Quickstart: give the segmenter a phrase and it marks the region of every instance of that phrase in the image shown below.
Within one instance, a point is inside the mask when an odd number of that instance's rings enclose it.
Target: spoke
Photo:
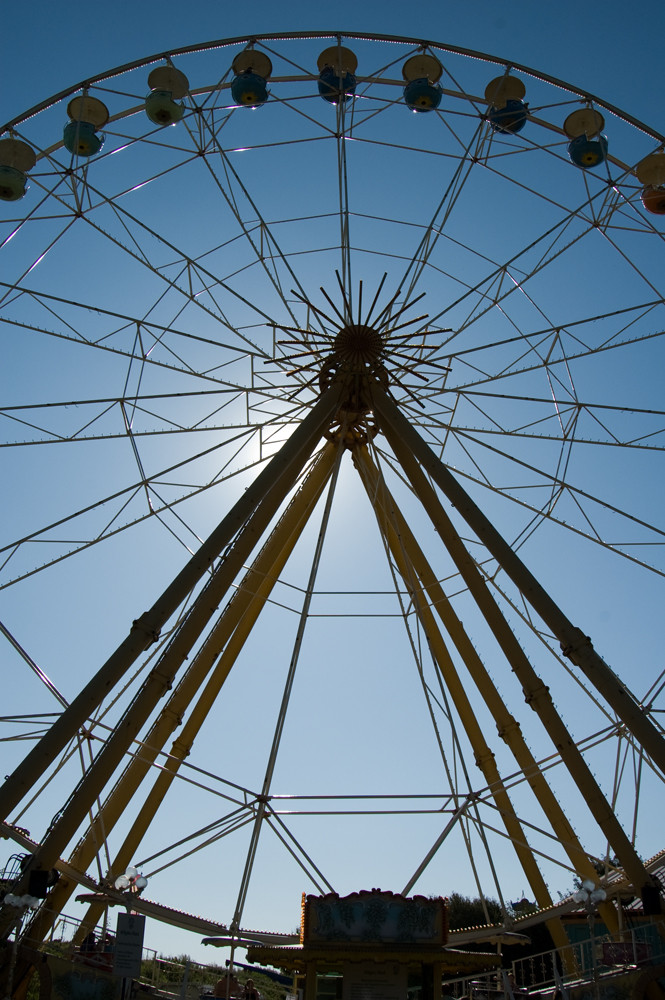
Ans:
[[[233,194],[227,195],[220,178],[215,176],[210,163],[206,158],[206,165],[215,178],[219,190],[227,202],[252,248],[255,257],[259,262],[276,290],[287,312],[295,324],[296,319],[285,296],[276,267],[276,259],[282,263],[290,279],[299,284],[298,278],[280,249],[275,237],[224,150],[219,144],[215,132],[211,130],[212,140],[220,155],[228,184],[232,177],[243,197],[251,207],[253,214],[258,221],[260,245],[256,243],[244,223]],[[266,264],[269,260],[275,269],[271,271]],[[264,240],[266,244],[265,250],[263,244]]]
[[[224,455],[224,463],[211,481],[186,491],[168,503],[157,507],[137,516],[130,516],[121,526],[115,523],[136,497],[137,493],[145,484],[142,480],[122,489],[43,527],[37,529],[29,534],[7,544],[0,548],[0,556],[4,555],[2,569],[15,560],[16,553],[28,543],[43,542],[47,547],[73,545],[68,550],[44,563],[5,582],[2,586],[9,586],[49,567],[101,541],[112,537],[152,516],[170,510],[174,505],[179,504],[212,488],[227,474],[226,466],[235,460],[236,454]],[[78,544],[72,539],[52,537],[51,533],[77,519],[93,512],[102,513],[106,505],[115,501],[122,501],[109,520],[107,515],[100,528],[90,539]],[[221,446],[215,445],[180,463],[161,470],[154,478],[158,481],[199,458],[218,451]],[[266,459],[262,456],[256,460],[234,470],[233,474],[238,475],[260,465]],[[248,440],[247,434],[237,436],[239,453],[246,447]],[[250,428],[249,441],[256,432],[256,428]]]
[[[409,281],[406,293],[406,302],[412,295],[444,229],[457,200],[460,196],[473,168],[473,163],[469,156],[470,147],[475,144],[479,134],[475,133],[467,146],[428,227],[405,272],[399,287],[402,287]],[[434,320],[440,318],[435,315]]]
[[[354,125],[354,104],[351,108],[349,123],[347,127],[347,106],[345,100],[340,100],[336,105],[336,119],[337,125],[336,134],[339,208],[341,260],[341,288],[345,309],[345,323],[351,323],[353,319],[353,292],[351,276],[352,272],[351,266],[349,217],[349,201],[347,155],[347,130],[352,136]]]

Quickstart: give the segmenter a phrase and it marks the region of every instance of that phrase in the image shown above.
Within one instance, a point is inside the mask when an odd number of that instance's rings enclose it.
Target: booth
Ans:
[[[407,897],[388,891],[373,889],[341,897],[334,892],[321,896],[303,895],[300,944],[292,946],[250,946],[247,961],[281,968],[294,976],[294,986],[302,1000],[407,1000],[441,1000],[442,978],[472,974],[496,967],[501,961],[496,954],[469,952],[447,948],[447,925],[445,901],[441,897],[429,898],[422,896]]]

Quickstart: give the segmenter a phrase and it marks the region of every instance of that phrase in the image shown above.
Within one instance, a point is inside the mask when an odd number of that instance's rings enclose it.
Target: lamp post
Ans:
[[[129,890],[129,893],[139,894],[148,884],[148,879],[141,875],[135,867],[129,866],[124,874],[117,877],[114,882],[115,889],[121,891]],[[126,904],[128,911],[131,909],[129,902]]]
[[[128,916],[119,915],[116,931],[116,948],[114,956],[114,974],[122,976],[122,985],[121,1000],[126,1000],[132,980],[140,975],[145,917],[136,915],[130,920],[132,896],[137,895],[147,886],[148,881],[135,867],[129,866],[124,874],[117,877],[114,882],[115,889],[123,892]],[[119,954],[118,943],[121,939],[123,946]]]
[[[582,882],[579,890],[572,897],[577,902],[583,904],[586,909],[590,935],[591,959],[592,976],[594,985],[594,993],[597,1000],[599,996],[598,976],[595,949],[595,914],[598,903],[606,899],[606,893],[604,889],[596,885],[591,879],[587,879]]]

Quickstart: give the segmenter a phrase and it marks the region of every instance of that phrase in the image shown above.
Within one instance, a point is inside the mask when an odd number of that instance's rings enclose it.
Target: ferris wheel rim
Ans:
[[[175,56],[193,54],[234,45],[250,44],[263,41],[332,38],[343,38],[394,43],[408,43],[420,48],[429,48],[464,56],[503,66],[508,70],[514,69],[542,81],[568,90],[582,99],[604,108],[660,142],[665,144],[665,135],[585,89],[581,89],[552,75],[543,73],[527,65],[480,51],[417,37],[367,32],[353,32],[321,29],[323,30],[274,33],[258,33],[228,37],[157,52],[151,55],[122,64],[93,77],[87,77],[55,94],[50,98],[16,116],[0,127],[0,136],[13,130],[16,126],[63,99],[100,81],[112,78],[133,69],[137,69]]]

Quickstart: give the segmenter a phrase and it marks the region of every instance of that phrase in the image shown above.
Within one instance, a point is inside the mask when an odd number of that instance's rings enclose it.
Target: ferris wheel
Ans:
[[[296,33],[221,40],[148,58],[83,81],[7,124],[0,140],[0,325],[6,381],[0,410],[5,474],[1,575],[7,733],[18,736],[1,797],[5,836],[36,840],[32,865],[68,868],[27,932],[39,943],[86,879],[110,891],[129,864],[147,876],[156,899],[205,914],[231,927],[291,925],[302,892],[345,892],[372,886],[445,895],[455,889],[498,899],[505,910],[524,891],[544,910],[576,877],[597,877],[600,863],[623,872],[637,893],[651,886],[644,859],[661,847],[656,811],[665,765],[662,735],[665,415],[661,387],[665,348],[665,139],[647,126],[573,86],[494,57],[405,37]],[[566,940],[555,917],[548,923],[556,943]],[[609,902],[602,911],[609,929],[617,919]],[[92,904],[81,934],[102,911]]]

